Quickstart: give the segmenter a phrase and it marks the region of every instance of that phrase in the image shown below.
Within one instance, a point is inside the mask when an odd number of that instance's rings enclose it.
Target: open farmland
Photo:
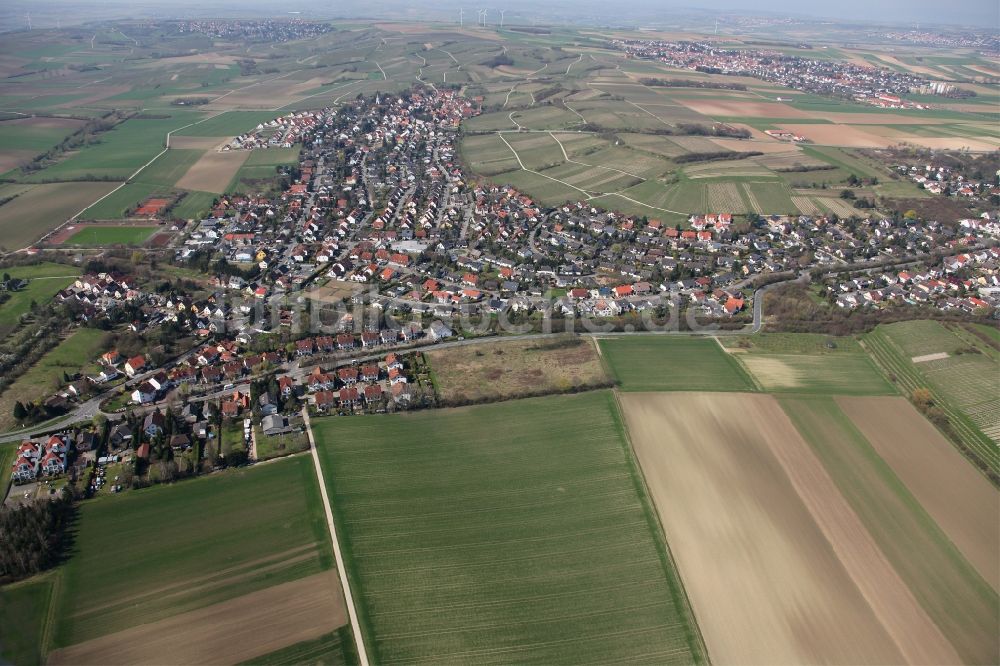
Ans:
[[[89,224],[87,225],[78,225],[72,236],[62,244],[90,247],[108,245],[143,245],[158,227],[152,226],[129,226]]]
[[[124,180],[155,156],[163,149],[166,133],[197,121],[201,115],[190,112],[173,111],[164,118],[136,117],[127,120],[101,136],[101,141],[86,147],[56,164],[25,178],[28,182],[36,182],[41,179],[83,179],[98,177]]]
[[[868,357],[863,352],[818,354],[776,354],[753,352],[737,356],[765,392],[783,392],[858,395],[891,395],[897,392],[881,375]]]
[[[492,405],[399,415],[317,419],[313,425],[330,489],[348,569],[373,661],[419,663],[607,663],[614,661],[665,663],[701,662],[706,657],[623,435],[611,392],[510,401]]]
[[[199,160],[190,167],[176,182],[177,187],[192,190],[196,190],[219,194],[226,192],[227,188],[250,154],[250,151],[237,151],[219,152],[211,150],[204,153]]]
[[[890,566],[817,459],[772,396],[742,394],[678,393],[621,395],[629,432],[712,658],[719,663],[954,663],[959,658]]]
[[[865,343],[873,357],[886,373],[894,376],[902,389],[909,394],[920,387],[930,389],[937,406],[946,413],[964,445],[976,453],[993,472],[1000,471],[1000,457],[995,443],[1000,442],[1000,362],[993,348],[974,336],[962,337],[938,322],[914,321],[880,326],[865,338]],[[947,358],[917,363],[912,359],[947,353]]]
[[[996,663],[1000,656],[995,630],[1000,622],[1000,598],[992,586],[983,579],[886,463],[833,399],[814,398],[783,398],[780,405],[810,446],[836,486],[876,544],[887,565],[886,572],[898,576],[932,624],[925,627],[927,640],[940,636],[957,655],[948,659],[946,651],[939,651],[932,662],[945,663]],[[911,627],[910,636],[924,635],[922,630]]]
[[[978,572],[996,590],[1000,590],[1000,571],[996,566],[1000,558],[1000,507],[997,502],[997,490],[963,458],[946,439],[902,397],[857,398],[843,397],[836,402],[875,450]]]
[[[47,577],[39,577],[12,585],[0,586],[0,659],[11,664],[39,664],[44,662],[43,636],[53,590],[53,579]]]
[[[345,621],[340,591],[330,570],[333,561],[311,460],[299,457],[251,468],[90,501],[81,506],[73,553],[59,572],[61,582],[55,608],[52,647],[69,649],[54,654],[54,662],[75,663],[97,659],[103,663],[156,662],[168,648],[155,641],[186,635],[185,646],[173,646],[172,650],[191,650],[200,645],[202,661],[224,660],[229,640],[256,646],[262,655],[302,640],[321,637]],[[282,608],[299,621],[295,628],[261,615],[271,609],[281,615]],[[107,575],[107,553],[115,553],[115,576]],[[254,657],[240,649],[237,659]]]
[[[5,204],[0,205],[0,247],[10,250],[19,249],[29,245],[65,222],[93,202],[115,188],[117,184],[106,182],[91,182],[87,183],[58,183],[34,185]]]
[[[426,354],[435,376],[440,398],[451,403],[468,400],[477,401],[486,398],[506,398],[536,394],[563,392],[571,389],[606,385],[609,381],[593,341],[577,337],[544,340],[521,341],[515,340],[430,352]]]
[[[685,336],[638,336],[599,339],[599,344],[604,358],[624,391],[686,391],[695,390],[718,391],[753,391],[753,383],[734,358],[725,352],[715,340],[708,338],[696,338]]]

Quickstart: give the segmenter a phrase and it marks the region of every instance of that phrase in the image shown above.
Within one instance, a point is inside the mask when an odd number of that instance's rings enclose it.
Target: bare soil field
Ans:
[[[287,77],[265,81],[236,90],[212,102],[203,108],[207,110],[258,109],[276,109],[294,102],[304,96],[305,92],[319,87],[329,79],[315,77],[304,81]]]
[[[303,641],[315,639],[347,624],[347,613],[336,571],[327,571],[295,581],[278,585],[217,604],[162,620],[145,624],[56,651],[49,658],[49,664],[161,664],[167,661],[178,664],[206,664],[239,663]]]
[[[989,137],[920,137],[914,136],[901,139],[907,143],[938,150],[967,150],[975,152],[991,152],[997,150],[1000,142]]]
[[[209,137],[187,136],[172,136],[170,140],[170,145],[171,149],[194,149],[207,150],[216,149],[229,141],[231,137]]]
[[[363,286],[354,282],[348,282],[334,279],[323,285],[318,287],[310,287],[305,295],[309,298],[316,301],[324,303],[340,303],[343,298],[352,296],[363,290]]]
[[[958,657],[885,558],[807,444],[771,396],[748,394],[677,393],[673,394],[623,394],[621,400],[629,433],[713,660],[720,663],[958,663]]]
[[[755,139],[711,138],[710,140],[718,146],[724,149],[738,152],[751,151],[755,151],[762,152],[766,154],[787,153],[795,153],[799,152],[798,148],[787,143],[770,138],[762,139]]]
[[[18,249],[31,243],[64,223],[67,219],[119,185],[114,182],[67,182],[61,183],[36,185],[0,207],[0,245],[9,249]]]
[[[744,100],[718,100],[680,99],[682,104],[695,111],[708,116],[734,116],[772,118],[809,118],[810,114],[790,106],[775,102],[748,102]]]
[[[905,399],[900,397],[853,398],[841,397],[836,399],[839,405],[971,564],[995,590],[1000,590],[1000,506],[996,489],[964,459],[962,455]]]
[[[565,391],[575,386],[604,384],[609,381],[594,344],[589,340],[578,338],[557,338],[559,339],[502,342],[430,352],[426,354],[437,380],[441,397],[447,402],[461,402],[492,397],[505,398],[558,391]]]
[[[110,85],[108,86],[89,86],[87,89],[91,94],[85,97],[56,105],[54,108],[70,108],[86,106],[113,96],[130,91],[133,87],[130,85]]]
[[[166,57],[154,59],[147,63],[143,63],[140,67],[168,67],[178,64],[200,64],[223,65],[231,65],[237,63],[238,57],[233,55],[225,55],[215,52],[207,52],[175,57]]]
[[[177,187],[185,189],[209,192],[217,194],[223,194],[243,164],[249,157],[251,151],[236,151],[224,152],[208,151],[176,182]]]
[[[30,162],[38,153],[32,150],[9,150],[5,149],[0,155],[0,173],[14,169]]]
[[[900,143],[902,139],[882,136],[868,132],[859,127],[842,125],[806,124],[797,125],[793,124],[783,124],[782,128],[805,137],[814,143],[821,145],[866,148],[886,147]]]

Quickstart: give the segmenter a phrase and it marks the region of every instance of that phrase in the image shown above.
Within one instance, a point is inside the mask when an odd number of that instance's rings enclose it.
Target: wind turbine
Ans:
[[[25,16],[27,23],[27,28],[29,31],[32,30],[32,24],[31,20],[30,13],[26,13]]]
[[[481,25],[486,28],[487,20],[487,9],[482,9],[481,12]]]
[[[460,26],[464,26],[464,8],[460,8],[459,14],[460,22]]]
[[[501,29],[503,28],[504,16],[506,10],[502,9],[498,10],[500,14],[500,19],[499,28]]]

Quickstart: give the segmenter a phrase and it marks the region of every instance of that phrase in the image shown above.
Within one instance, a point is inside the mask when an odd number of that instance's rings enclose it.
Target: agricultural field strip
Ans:
[[[919,604],[898,573],[891,565],[857,515],[850,507],[822,463],[807,446],[781,446],[774,449],[780,463],[810,511],[832,543],[836,552],[896,643],[910,663],[958,663],[958,656],[940,630]],[[918,635],[929,644],[921,646],[913,639]],[[895,598],[900,604],[894,610],[887,602]]]
[[[913,352],[917,358],[923,359],[916,371],[948,398],[984,432],[988,429],[995,432],[1000,424],[1000,366],[991,347],[982,348],[982,342],[963,333],[963,329],[951,329],[936,322],[922,322],[912,322],[890,325],[885,331],[889,338],[898,343],[905,353]],[[930,353],[948,354],[947,358],[932,358]],[[980,353],[964,353],[966,347],[970,347]],[[991,434],[991,439],[1000,442]]]
[[[994,442],[985,436],[970,420],[948,401],[943,398],[934,386],[929,386],[917,369],[909,362],[909,358],[899,346],[878,328],[865,338],[864,344],[871,357],[887,376],[894,377],[908,395],[918,388],[925,388],[930,391],[938,407],[945,412],[961,440],[961,443],[977,453],[994,471],[1000,471],[1000,455]]]
[[[953,655],[925,653],[919,663],[995,663],[1000,654],[995,639],[995,628],[1000,619],[997,593],[980,576],[872,446],[833,398],[787,397],[778,401],[808,445],[804,447],[826,471],[826,482],[833,484],[861,524],[858,528],[874,540],[872,545],[910,594],[909,603],[916,604],[939,631],[937,636],[918,631],[919,624],[910,625],[914,636],[919,636],[925,650],[931,650],[935,644],[958,653]],[[806,468],[790,461],[789,474]],[[804,479],[804,488],[819,486]],[[891,418],[883,426],[891,427]]]
[[[661,631],[682,629],[685,621],[655,622],[649,612],[663,609],[663,598],[635,595],[649,589],[650,575],[663,564],[654,550],[640,556],[635,549],[648,550],[648,526],[627,472],[600,473],[620,466],[620,445],[607,440],[606,425],[574,444],[600,453],[598,466],[573,461],[569,467],[556,465],[558,458],[539,465],[538,453],[503,435],[496,450],[476,448],[467,464],[448,465],[455,455],[427,456],[445,444],[434,435],[434,444],[397,449],[390,433],[381,433],[378,447],[354,447],[337,436],[338,464],[334,467],[342,511],[355,514],[346,524],[357,562],[371,621],[386,628],[375,632],[383,662],[414,661],[413,649],[434,654],[435,660],[456,661],[520,654],[558,654],[550,649],[576,642],[579,638],[559,638],[560,625],[574,625],[587,618],[617,618],[619,613],[596,598],[614,589],[627,596],[644,626],[617,631],[611,626],[584,641],[589,642],[633,635],[653,636]],[[523,469],[531,472],[517,475],[517,488],[494,491],[475,490],[474,478],[484,470],[475,460],[500,454],[508,473]],[[594,580],[599,596],[579,585],[579,575],[590,576],[593,561],[626,568],[628,581]],[[523,637],[514,644],[490,647],[486,632],[499,626],[514,630]],[[425,478],[420,469],[446,469],[445,484],[419,482],[403,497],[403,485]],[[448,410],[454,419],[451,436],[465,442],[468,415],[459,410]],[[575,479],[565,497],[553,495],[553,473]],[[547,425],[533,434],[549,446],[560,426]],[[596,495],[586,492],[587,487],[601,487],[610,481],[628,486]],[[372,460],[389,472],[373,483],[371,474],[357,474],[372,467]],[[655,650],[660,656],[690,654],[684,647]],[[566,550],[583,535],[596,547]],[[480,633],[479,645],[462,650],[459,646]],[[515,619],[517,609],[533,608],[532,617]],[[412,419],[407,416],[389,424],[394,431]],[[572,566],[552,571],[553,557]],[[375,488],[389,489],[391,500],[370,491]],[[555,399],[560,404],[573,405],[576,401],[567,397]],[[606,394],[595,394],[585,401],[606,400]],[[459,524],[443,524],[445,518],[459,518]],[[445,506],[462,506],[458,513],[441,508]],[[594,511],[579,509],[584,500]],[[609,502],[622,508],[600,509]],[[559,524],[558,534],[546,528]],[[434,648],[446,636],[455,636]],[[591,560],[579,559],[586,552]]]
[[[219,114],[214,114],[202,119],[188,124],[182,127],[171,130],[166,133],[164,149],[134,172],[122,183],[117,187],[88,205],[73,215],[61,225],[55,229],[57,229],[74,221],[89,208],[96,205],[127,185],[131,181],[141,172],[152,164],[169,150],[170,136],[175,132],[201,123]]]
[[[655,500],[713,661],[763,663],[902,663],[904,657],[841,562],[838,554],[779,462],[776,448],[798,435],[773,397],[759,394],[683,393],[626,393],[621,395],[627,425],[651,493]]]
[[[302,412],[310,447],[311,457],[323,505],[325,518],[341,586],[345,599],[349,618],[358,654],[360,666],[369,666],[368,654],[348,576],[340,541],[334,520],[326,483],[306,406],[304,404]]]

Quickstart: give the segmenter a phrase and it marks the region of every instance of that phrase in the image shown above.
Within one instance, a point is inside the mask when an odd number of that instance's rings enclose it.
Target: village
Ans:
[[[165,326],[196,343],[178,356],[105,352],[94,373],[72,379],[45,403],[57,413],[94,420],[92,425],[25,441],[13,467],[10,502],[50,488],[59,479],[82,479],[91,493],[108,492],[305,450],[303,413],[348,415],[432,407],[436,396],[419,348],[465,338],[502,333],[500,320],[528,324],[524,331],[537,331],[544,320],[594,319],[621,325],[640,312],[660,317],[681,306],[708,320],[750,327],[756,288],[770,277],[817,270],[816,297],[846,309],[918,306],[973,313],[1000,306],[1000,253],[993,245],[1000,228],[988,215],[953,226],[907,218],[774,215],[737,217],[728,213],[692,215],[684,228],[574,202],[546,210],[510,185],[469,181],[457,155],[460,122],[479,112],[478,102],[446,89],[362,98],[339,107],[282,116],[231,142],[229,150],[265,150],[274,146],[302,145],[299,165],[285,173],[287,185],[277,196],[233,195],[220,197],[210,216],[186,226],[172,251],[178,264],[206,268],[210,289],[145,290],[125,272],[87,273],[55,297],[85,326],[113,318],[138,336]],[[458,321],[478,324],[474,330],[463,330]]]
[[[672,67],[726,75],[748,76],[779,84],[800,91],[849,99],[883,108],[902,109],[926,109],[928,105],[903,99],[904,95],[917,91],[927,85],[927,81],[912,74],[894,71],[889,69],[832,60],[805,58],[771,50],[725,49],[710,43],[679,41],[663,41],[620,39],[613,42],[613,46],[634,57],[657,60]]]

